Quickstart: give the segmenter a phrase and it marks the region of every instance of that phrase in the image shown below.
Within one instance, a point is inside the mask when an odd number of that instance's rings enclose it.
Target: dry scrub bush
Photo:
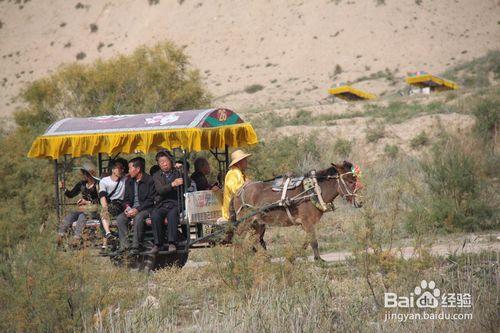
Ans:
[[[412,232],[421,225],[425,224],[432,230],[454,231],[459,230],[471,231],[489,229],[498,227],[498,209],[493,204],[497,196],[491,190],[499,187],[497,181],[487,174],[489,161],[493,155],[481,146],[475,138],[471,137],[468,143],[449,137],[436,144],[428,155],[419,164],[423,171],[426,188],[425,195],[415,200],[411,206],[411,213],[407,221],[407,229]]]
[[[409,321],[404,323],[395,321],[384,322],[385,309],[376,307],[372,294],[362,274],[362,265],[356,258],[345,264],[321,267],[313,263],[302,261],[269,262],[256,257],[253,261],[233,255],[232,249],[219,248],[220,253],[212,259],[220,261],[217,266],[233,266],[233,278],[240,281],[237,285],[225,284],[214,266],[194,269],[164,269],[149,280],[147,296],[142,296],[133,309],[123,309],[107,312],[95,326],[86,328],[87,332],[124,331],[145,332],[149,331],[216,332],[254,332],[258,331],[281,332],[357,331],[377,332],[381,331],[398,332],[411,330],[466,331],[494,331],[499,319],[495,315],[498,293],[495,277],[498,272],[498,254],[465,255],[434,259],[431,264],[422,265],[422,259],[414,258],[407,260],[391,258],[392,270],[397,273],[386,290],[403,295],[409,294],[422,279],[434,280],[440,289],[447,292],[471,293],[473,300],[473,321]],[[378,275],[373,274],[373,284],[377,291],[377,300],[383,303],[383,288]],[[241,280],[243,274],[251,274],[251,287],[246,289]],[[237,266],[248,266],[238,271],[234,269]],[[451,308],[443,311],[453,312]],[[240,253],[244,257],[249,253]]]
[[[141,292],[137,291],[130,293],[126,288],[127,284],[134,283],[133,277],[122,278],[128,274],[126,270],[113,267],[108,262],[104,265],[93,257],[88,251],[70,252],[57,251],[52,241],[52,235],[39,234],[30,236],[30,242],[24,242],[13,248],[8,261],[4,261],[0,265],[1,278],[0,283],[0,330],[8,332],[35,332],[39,331],[54,332],[77,331],[92,321],[94,311],[99,308],[105,308],[113,304],[118,304],[123,307],[130,307]]]
[[[28,108],[16,115],[17,124],[24,125],[41,121],[45,124],[67,117],[162,112],[207,107],[210,97],[202,86],[198,71],[189,66],[188,58],[181,49],[170,43],[162,43],[151,48],[141,47],[128,56],[123,55],[105,61],[99,60],[90,65],[74,64],[63,67],[50,77],[38,80],[29,85],[22,94],[22,99],[29,104]]]

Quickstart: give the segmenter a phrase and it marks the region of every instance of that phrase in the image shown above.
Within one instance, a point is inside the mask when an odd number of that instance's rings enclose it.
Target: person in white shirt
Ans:
[[[102,207],[101,214],[101,218],[102,226],[105,232],[105,239],[109,239],[112,235],[110,229],[110,224],[111,216],[116,216],[123,212],[123,201],[125,190],[125,182],[126,178],[124,175],[125,164],[127,162],[120,159],[110,162],[111,175],[107,177],[102,178],[99,184],[99,199]]]

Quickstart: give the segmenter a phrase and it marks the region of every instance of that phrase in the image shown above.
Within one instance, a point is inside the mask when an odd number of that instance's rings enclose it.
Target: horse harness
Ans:
[[[275,181],[272,190],[276,192],[281,192],[280,200],[258,208],[244,201],[244,195],[245,187],[248,183],[242,186],[236,194],[240,199],[242,203],[236,214],[246,207],[256,210],[254,215],[274,209],[279,208],[284,208],[290,221],[294,224],[294,220],[291,214],[290,209],[302,201],[306,200],[310,200],[315,207],[322,212],[333,211],[336,209],[333,202],[326,203],[323,198],[321,188],[318,182],[318,178],[315,171],[311,170],[308,177],[293,178],[287,175],[283,178],[279,178],[279,181]],[[354,172],[347,172],[342,174],[330,175],[322,177],[326,179],[336,179],[339,190],[344,197],[346,195],[353,196],[357,194],[350,192],[343,178],[346,174],[351,174]],[[291,198],[286,195],[288,191],[299,186],[302,183],[304,190]],[[341,184],[344,185],[344,191],[342,188]]]

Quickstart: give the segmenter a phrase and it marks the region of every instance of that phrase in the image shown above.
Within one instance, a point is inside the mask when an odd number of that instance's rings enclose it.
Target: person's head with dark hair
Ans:
[[[158,151],[155,157],[155,158],[158,163],[159,158],[162,157],[166,157],[172,161],[172,165],[174,161],[174,157],[173,155],[169,150],[163,149],[159,151]]]
[[[206,175],[210,174],[211,170],[210,165],[207,159],[203,157],[198,157],[194,162],[195,173],[196,172],[200,172]]]
[[[143,173],[145,172],[145,159],[141,157],[135,157],[129,161],[129,173],[132,178],[137,178],[137,177],[141,178]]]
[[[150,168],[149,173],[151,176],[155,174],[157,172],[161,170],[159,166],[156,164],[154,165]]]
[[[171,170],[174,166],[174,162],[173,155],[167,150],[160,150],[156,155],[156,160],[158,165],[163,172],[167,172]]]
[[[123,165],[124,171],[123,169],[124,174],[128,174],[128,162],[125,158],[119,157],[113,160],[114,163],[120,163]]]
[[[116,159],[118,160],[114,160],[110,161],[108,167],[111,172],[112,175],[117,178],[121,178],[124,174],[124,171],[126,167],[126,160],[122,159]],[[125,160],[125,165],[124,163]]]

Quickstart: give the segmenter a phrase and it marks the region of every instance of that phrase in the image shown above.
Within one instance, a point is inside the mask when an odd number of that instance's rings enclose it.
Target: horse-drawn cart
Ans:
[[[147,114],[115,115],[86,118],[69,118],[58,121],[50,126],[45,133],[34,141],[27,156],[34,158],[51,158],[54,167],[55,206],[59,223],[69,204],[61,193],[59,182],[66,180],[66,173],[71,169],[74,159],[82,157],[96,158],[99,176],[109,174],[108,163],[122,154],[148,153],[170,148],[175,154],[175,158],[183,161],[184,194],[179,200],[180,221],[179,232],[182,241],[174,252],[161,251],[156,255],[150,255],[144,252],[132,259],[128,258],[127,262],[142,269],[149,270],[175,264],[182,266],[186,263],[190,249],[206,243],[221,231],[206,235],[204,225],[213,225],[220,213],[220,207],[215,194],[208,191],[188,193],[188,183],[187,160],[192,152],[209,151],[217,161],[220,178],[222,182],[229,166],[228,148],[255,145],[258,141],[257,136],[251,124],[245,122],[233,111],[226,109],[210,109]],[[152,230],[147,227],[144,245],[152,245]],[[99,227],[99,221],[88,221],[87,226]],[[124,261],[120,256],[110,255],[111,259],[118,262]]]

